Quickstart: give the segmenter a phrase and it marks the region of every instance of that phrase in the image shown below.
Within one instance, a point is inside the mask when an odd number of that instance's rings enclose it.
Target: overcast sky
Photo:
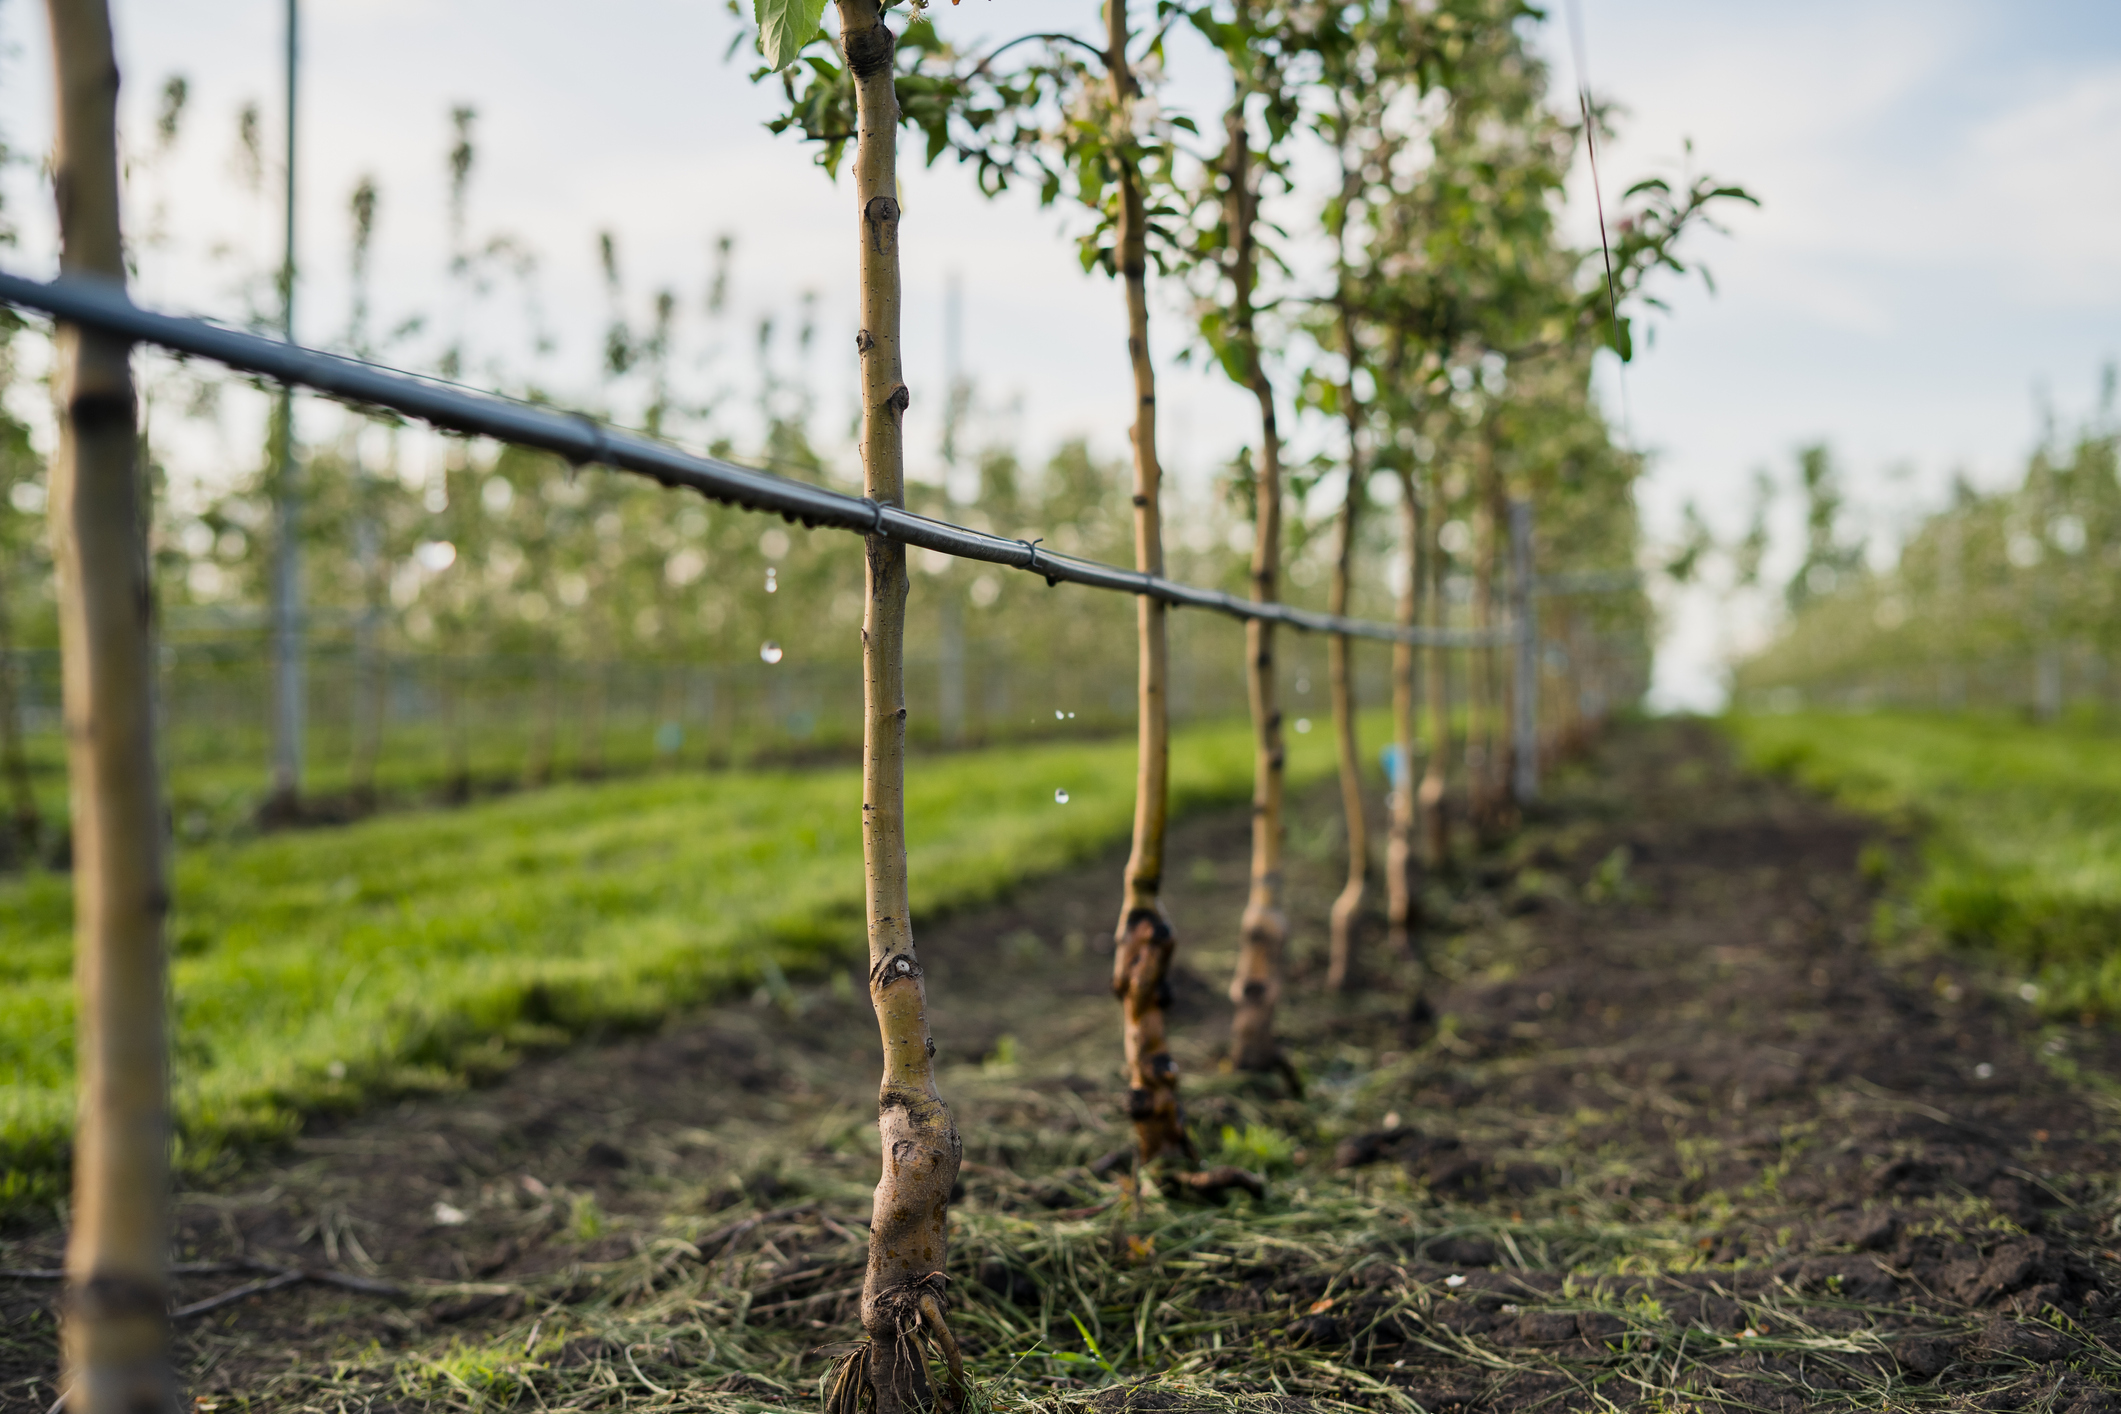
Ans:
[[[1697,246],[1719,288],[1670,287],[1673,310],[1625,377],[1626,432],[1653,460],[1642,502],[1653,530],[1668,534],[1691,497],[1727,535],[1742,529],[1753,467],[1787,473],[1797,444],[1824,438],[1842,455],[1867,525],[1883,534],[1940,497],[1955,468],[1991,485],[2008,479],[2036,434],[2042,394],[2070,421],[2091,405],[2100,364],[2121,352],[2121,9],[2107,0],[2048,0],[2037,6],[1790,0],[1774,6],[1647,0],[1580,0],[1591,84],[1628,110],[1603,170],[1609,192],[1650,171],[1679,172],[1689,137],[1696,167],[1745,184],[1764,202]],[[698,380],[746,384],[754,320],[778,314],[785,372],[801,295],[817,293],[813,376],[824,430],[846,426],[853,312],[850,203],[794,142],[763,131],[776,97],[723,58],[735,24],[714,0],[304,0],[302,337],[332,343],[347,327],[348,194],[371,174],[383,198],[375,264],[379,328],[425,311],[430,333],[401,347],[413,359],[457,327],[474,349],[577,397],[595,395],[595,346],[607,306],[595,255],[597,232],[615,232],[635,317],[664,285],[687,301],[691,360],[718,341],[722,361]],[[1074,433],[1119,456],[1129,404],[1119,292],[1079,268],[1065,218],[1022,199],[980,202],[960,168],[907,166],[905,233],[912,446],[932,448],[943,398],[943,288],[962,281],[965,362],[989,407],[1018,411],[989,425],[1033,454]],[[143,254],[143,297],[174,308],[240,315],[241,274],[275,258],[276,196],[246,197],[236,176],[236,116],[246,101],[261,104],[269,149],[279,144],[282,6],[270,0],[117,1],[127,143],[141,174],[129,226],[144,241],[160,204],[170,238]],[[446,291],[449,113],[474,106],[479,155],[467,224],[475,242],[506,234],[538,256],[537,298],[557,351],[535,355],[511,286],[470,307]],[[1657,694],[1665,705],[1715,705],[1721,661],[1765,628],[1759,609],[1697,591],[1671,598]],[[1176,472],[1196,486],[1244,439],[1245,405],[1207,374],[1174,369],[1165,382],[1163,437]],[[19,152],[42,153],[50,133],[42,7],[0,5],[0,124]],[[970,0],[934,11],[954,39],[1097,23],[1092,6],[1046,0]],[[51,268],[48,203],[28,165],[7,183],[28,269]],[[715,332],[699,316],[715,235],[736,236],[735,313]],[[171,73],[191,83],[190,118],[172,156],[154,158],[157,93]],[[1182,50],[1173,63],[1173,105],[1210,117],[1220,97],[1210,65]],[[1577,77],[1559,12],[1541,39],[1564,95]],[[252,458],[240,409],[228,444],[187,448],[195,462]],[[1583,173],[1574,229],[1595,237]],[[1600,389],[1620,422],[1622,386],[1608,369]],[[318,408],[304,430],[328,436],[338,414]],[[1181,342],[1169,318],[1156,352],[1168,362]]]

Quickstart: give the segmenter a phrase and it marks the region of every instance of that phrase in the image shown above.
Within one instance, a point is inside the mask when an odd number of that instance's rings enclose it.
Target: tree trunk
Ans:
[[[1160,897],[1168,816],[1168,656],[1165,603],[1146,595],[1137,598],[1138,662],[1138,770],[1132,844],[1125,871],[1111,985],[1122,1009],[1129,1115],[1135,1130],[1139,1159],[1146,1168],[1195,1158],[1178,1099],[1178,1072],[1168,1047],[1166,1016],[1176,941]],[[1160,514],[1161,471],[1157,446],[1155,373],[1148,342],[1146,219],[1137,154],[1131,143],[1130,111],[1137,91],[1127,59],[1128,24],[1125,0],[1106,0],[1107,55],[1119,198],[1115,245],[1128,313],[1128,347],[1135,391],[1134,417],[1130,433],[1134,466],[1133,504],[1137,569],[1160,577],[1164,568]]]
[[[607,666],[602,660],[593,658],[583,665],[584,679],[584,700],[575,768],[576,777],[583,779],[598,779],[604,774],[604,725],[607,687]]]
[[[350,795],[355,809],[364,813],[374,810],[377,802],[376,776],[388,703],[389,660],[379,647],[376,624],[377,611],[364,611],[356,652],[355,692],[357,697],[356,726],[350,770]]]
[[[1496,658],[1493,646],[1483,641],[1469,652],[1469,704],[1465,764],[1472,826],[1483,845],[1492,842],[1499,833],[1501,804],[1498,795],[1496,772],[1498,753]],[[1499,540],[1497,521],[1484,484],[1475,509],[1473,628],[1484,635],[1493,628],[1495,620],[1494,568]]]
[[[1246,623],[1248,695],[1255,734],[1255,768],[1250,889],[1242,918],[1239,961],[1228,992],[1234,1005],[1233,1060],[1240,1070],[1283,1072],[1297,1089],[1294,1075],[1273,1033],[1288,926],[1280,905],[1284,752],[1274,670],[1274,631],[1271,622],[1254,618]],[[1246,384],[1259,406],[1261,441],[1256,467],[1255,540],[1250,571],[1252,600],[1263,605],[1278,598],[1281,481],[1279,440],[1273,393],[1257,348],[1252,299],[1256,270],[1255,224],[1256,210],[1244,109],[1247,90],[1242,85],[1227,118],[1228,222],[1233,280],[1232,331],[1243,357]]]
[[[35,856],[43,829],[27,755],[21,703],[20,670],[4,583],[0,583],[0,773],[6,777],[11,819],[10,838],[0,850],[0,868],[15,854],[26,860]]]
[[[1514,724],[1516,717],[1515,673],[1506,671],[1501,644],[1491,642],[1482,649],[1490,710],[1486,734],[1485,827],[1492,842],[1516,828],[1519,821],[1515,776]],[[1484,492],[1486,543],[1483,562],[1486,579],[1485,625],[1491,632],[1500,628],[1503,615],[1498,586],[1505,572],[1505,556],[1511,557],[1511,584],[1515,585],[1515,529],[1504,481],[1494,465],[1494,447],[1488,445]]]
[[[453,802],[464,802],[470,798],[472,785],[469,751],[472,709],[470,683],[470,659],[465,653],[448,655],[444,662],[448,724],[446,738],[445,796]]]
[[[1391,820],[1386,867],[1388,942],[1400,955],[1418,960],[1418,814],[1414,772],[1417,712],[1416,649],[1410,642],[1395,643],[1393,658],[1393,709],[1397,762],[1391,797]],[[1427,560],[1424,551],[1424,516],[1411,469],[1400,467],[1401,533],[1407,561],[1407,577],[1398,601],[1398,623],[1409,629],[1416,627]]]
[[[560,712],[560,667],[556,649],[542,659],[538,668],[535,713],[523,777],[525,786],[534,788],[548,784],[554,775],[554,764]]]
[[[1351,660],[1351,642],[1346,634],[1334,634],[1328,640],[1329,681],[1338,752],[1339,779],[1347,838],[1347,878],[1332,908],[1326,989],[1338,992],[1346,987],[1354,963],[1356,936],[1367,890],[1368,834],[1361,778],[1361,761]],[[1336,557],[1329,589],[1329,613],[1348,614],[1364,474],[1360,453],[1360,417],[1353,382],[1355,352],[1352,334],[1346,339],[1351,379],[1344,393],[1348,431],[1348,483],[1339,521]]]
[[[1529,499],[1517,499],[1510,504],[1514,648],[1515,665],[1511,680],[1512,744],[1510,758],[1511,806],[1520,812],[1530,807],[1538,798],[1540,774],[1538,738],[1540,667],[1535,550],[1533,538],[1533,506]]]
[[[961,1407],[967,1398],[958,1351],[946,1325],[947,1207],[962,1157],[959,1137],[934,1082],[924,983],[910,924],[904,820],[906,552],[902,543],[872,535],[865,544],[863,832],[871,999],[879,1021],[884,1061],[879,1100],[882,1171],[875,1193],[860,1319],[869,1339],[860,1356],[844,1365],[830,1403],[850,1411],[860,1404],[859,1363],[879,1414],[928,1409],[934,1403],[923,1331],[947,1359],[951,1378],[944,1402]],[[857,336],[863,397],[862,454],[866,495],[883,504],[904,504],[903,416],[910,401],[901,368],[901,296],[896,161],[898,110],[894,88],[894,39],[875,0],[837,0],[845,58],[857,90],[858,138],[853,168],[859,212],[861,327]]]
[[[1448,650],[1439,642],[1432,642],[1424,651],[1429,727],[1427,768],[1419,792],[1419,809],[1422,829],[1424,862],[1430,871],[1443,872],[1450,866],[1450,831],[1447,796],[1450,729],[1448,686]],[[1428,572],[1427,593],[1429,627],[1439,633],[1446,627],[1445,570],[1439,537],[1444,511],[1441,461],[1431,464],[1429,514],[1425,517],[1423,557]]]
[[[655,744],[658,764],[664,770],[678,770],[682,765],[684,701],[684,684],[682,670],[666,664],[659,671],[661,677],[660,708]],[[666,747],[665,726],[674,728],[674,740]]]
[[[58,593],[73,830],[79,1099],[62,1344],[67,1408],[77,1414],[126,1414],[174,1409],[175,1393],[168,1366],[165,1280],[169,1130],[163,929],[168,897],[163,814],[153,740],[151,598],[137,461],[136,408],[126,343],[62,323],[53,362],[61,435],[51,468],[50,521]],[[107,10],[100,0],[50,0],[58,109],[53,165],[64,274],[123,284],[115,124],[118,77]]]
[[[362,814],[374,808],[376,760],[380,744],[381,718],[384,699],[380,680],[384,671],[379,661],[378,630],[382,615],[380,600],[378,530],[374,510],[376,491],[360,455],[358,433],[350,441],[352,477],[357,503],[354,531],[356,571],[363,604],[354,626],[349,777],[349,803]]]
[[[1361,760],[1351,662],[1351,640],[1337,633],[1328,641],[1328,669],[1348,855],[1348,876],[1331,912],[1326,990],[1339,992],[1348,985],[1367,886],[1368,832],[1361,783]],[[1362,410],[1355,381],[1362,357],[1352,310],[1346,239],[1347,199],[1356,181],[1342,148],[1342,212],[1336,234],[1339,322],[1347,371],[1342,397],[1347,436],[1347,483],[1339,522],[1335,561],[1329,588],[1329,612],[1342,616],[1349,612],[1359,516],[1367,478],[1362,456]]]

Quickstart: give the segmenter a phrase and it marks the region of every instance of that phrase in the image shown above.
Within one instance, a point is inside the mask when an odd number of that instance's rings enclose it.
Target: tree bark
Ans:
[[[560,667],[557,649],[553,648],[540,662],[537,672],[537,701],[523,777],[525,786],[536,787],[548,784],[553,777],[560,710]]]
[[[1468,724],[1465,751],[1466,779],[1472,826],[1483,844],[1492,841],[1499,831],[1499,803],[1494,772],[1497,760],[1495,656],[1493,646],[1483,642],[1470,651],[1468,665],[1469,685]],[[1485,484],[1493,469],[1485,464],[1475,510],[1473,609],[1473,627],[1484,634],[1494,626],[1494,567],[1499,539],[1497,523]],[[1486,443],[1484,428],[1483,463],[1492,461],[1492,447]]]
[[[1448,870],[1450,862],[1450,829],[1447,797],[1450,730],[1448,688],[1448,650],[1439,642],[1432,642],[1424,651],[1429,733],[1427,768],[1418,794],[1425,866],[1436,873]],[[1440,530],[1445,508],[1442,495],[1442,466],[1440,461],[1431,464],[1429,513],[1425,518],[1423,556],[1429,574],[1426,588],[1429,628],[1440,631],[1446,626],[1445,571],[1440,542]]]
[[[445,718],[445,773],[444,794],[449,801],[461,803],[470,798],[472,784],[469,755],[470,717],[471,712],[469,683],[470,661],[466,654],[458,652],[445,655],[443,659]]]
[[[1132,844],[1125,871],[1111,985],[1122,1010],[1129,1113],[1143,1166],[1191,1162],[1195,1157],[1178,1098],[1179,1075],[1168,1046],[1167,1015],[1176,938],[1160,899],[1168,815],[1168,657],[1165,604],[1153,597],[1137,598],[1138,666],[1138,770]],[[1106,0],[1107,63],[1118,196],[1115,253],[1127,304],[1129,353],[1136,405],[1130,433],[1134,468],[1133,510],[1137,569],[1160,577],[1164,569],[1160,513],[1161,471],[1157,445],[1155,372],[1148,344],[1146,221],[1138,156],[1132,143],[1131,112],[1137,88],[1127,59],[1128,25],[1126,0]]]
[[[1393,658],[1393,710],[1397,762],[1396,779],[1392,782],[1391,821],[1386,864],[1388,944],[1402,956],[1418,959],[1418,817],[1414,771],[1417,715],[1416,650],[1410,642],[1395,643]],[[1400,467],[1401,535],[1407,560],[1407,577],[1397,605],[1397,621],[1405,628],[1416,627],[1427,560],[1424,553],[1424,516],[1411,469]]]
[[[1254,618],[1245,624],[1248,695],[1255,735],[1255,772],[1250,889],[1241,922],[1239,961],[1228,992],[1234,1005],[1233,1058],[1238,1069],[1281,1072],[1295,1080],[1273,1031],[1288,924],[1280,905],[1284,749],[1274,667],[1273,624]],[[1228,227],[1233,281],[1232,323],[1248,386],[1259,406],[1261,441],[1256,464],[1255,537],[1250,571],[1253,602],[1270,604],[1278,598],[1281,482],[1280,448],[1274,398],[1257,346],[1253,304],[1257,252],[1255,242],[1256,203],[1244,110],[1246,89],[1242,83],[1226,121]]]
[[[349,439],[356,506],[355,531],[355,567],[361,591],[361,607],[354,629],[350,714],[349,800],[354,810],[363,814],[374,809],[376,759],[379,751],[384,694],[381,679],[385,671],[380,661],[378,629],[382,619],[379,571],[378,527],[375,514],[376,489],[361,457],[358,433]]]
[[[906,552],[901,542],[874,535],[865,541],[863,833],[871,998],[879,1023],[884,1063],[879,1099],[882,1171],[874,1196],[870,1243],[860,1313],[868,1341],[859,1359],[878,1414],[933,1407],[925,1337],[934,1341],[950,1367],[944,1402],[961,1407],[967,1397],[959,1354],[946,1323],[947,1208],[962,1156],[958,1133],[935,1085],[923,976],[910,925],[904,816]],[[894,37],[876,0],[837,0],[842,45],[857,94],[858,136],[853,169],[859,215],[861,324],[857,337],[863,405],[861,444],[865,494],[882,504],[904,505],[903,417],[911,399],[902,374],[896,143],[899,112],[894,89]],[[835,1386],[835,1408],[859,1404],[859,1384],[844,1377]]]
[[[604,776],[604,731],[608,665],[601,658],[591,657],[584,665],[583,705],[577,754],[574,766],[576,777],[584,779],[596,779]]]
[[[1331,910],[1327,989],[1338,992],[1346,987],[1354,961],[1356,935],[1366,895],[1369,845],[1361,777],[1361,761],[1352,676],[1351,643],[1347,635],[1333,634],[1328,641],[1329,680],[1338,752],[1339,781],[1347,836],[1348,868],[1345,883]],[[1329,588],[1329,613],[1342,616],[1348,612],[1365,471],[1361,454],[1362,409],[1357,399],[1355,376],[1360,353],[1344,290],[1340,314],[1348,377],[1342,395],[1347,434],[1347,485],[1339,520],[1335,562]]]
[[[0,846],[0,866],[14,853],[25,859],[35,856],[43,829],[27,755],[21,705],[20,673],[5,584],[0,582],[0,773],[6,776],[11,818],[11,840]]]
[[[77,1414],[173,1410],[176,1397],[168,1366],[165,1280],[169,1128],[163,931],[168,897],[162,808],[153,738],[151,596],[137,459],[135,396],[125,342],[63,323],[58,330],[53,379],[60,425],[49,501],[59,609],[73,830],[79,1103],[62,1343],[66,1408]],[[123,284],[114,106],[119,82],[107,9],[101,0],[49,0],[58,108],[53,163],[64,274]]]

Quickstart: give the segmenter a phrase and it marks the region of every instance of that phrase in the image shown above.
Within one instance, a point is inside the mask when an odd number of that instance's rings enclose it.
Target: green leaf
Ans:
[[[775,71],[785,69],[795,61],[801,51],[819,32],[825,0],[754,0],[754,12],[760,35],[760,43],[768,68]]]

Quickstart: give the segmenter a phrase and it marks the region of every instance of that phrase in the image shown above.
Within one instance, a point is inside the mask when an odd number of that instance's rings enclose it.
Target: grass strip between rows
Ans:
[[[1955,942],[1999,953],[2003,965],[2033,982],[2040,1006],[2057,1015],[2121,1013],[2121,867],[2121,755],[2112,731],[2084,721],[2039,725],[2006,716],[1880,712],[1734,716],[1727,721],[1750,767],[1784,775],[1919,838],[1920,870],[1904,892],[1921,922]],[[1873,870],[1891,867],[1882,854],[1866,862]],[[1888,932],[1898,925],[1889,912],[1878,921]]]
[[[182,1167],[203,1171],[244,1142],[292,1132],[304,1113],[348,1109],[390,1094],[451,1087],[504,1068],[525,1049],[551,1047],[583,1034],[648,1026],[675,1009],[741,988],[784,989],[786,977],[859,955],[863,942],[859,770],[837,768],[672,775],[552,788],[449,811],[385,816],[340,829],[295,832],[179,850],[173,915],[174,1095]],[[1126,837],[1132,819],[1134,747],[1130,739],[1001,748],[923,759],[907,774],[907,815],[916,915],[931,916],[993,900],[1019,881],[1065,867]],[[70,878],[39,872],[0,881],[0,1211],[53,1201],[61,1194],[74,1109]],[[1250,730],[1233,723],[1184,729],[1174,736],[1172,793],[1175,812],[1243,799],[1253,775]],[[1333,768],[1329,732],[1291,737],[1287,765],[1292,785],[1321,778]]]

